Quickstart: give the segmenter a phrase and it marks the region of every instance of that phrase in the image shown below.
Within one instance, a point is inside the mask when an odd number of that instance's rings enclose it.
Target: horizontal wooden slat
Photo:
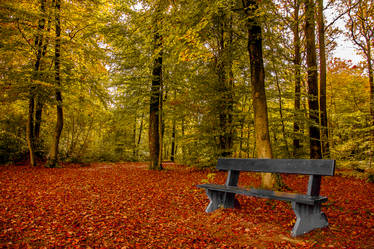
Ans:
[[[217,169],[224,170],[228,170],[249,171],[258,172],[281,173],[302,174],[309,175],[316,175],[333,176],[335,168],[335,160],[311,159],[237,159],[223,158],[218,160]]]
[[[213,190],[225,192],[257,197],[272,199],[283,201],[292,201],[309,205],[314,205],[315,203],[319,203],[327,201],[327,197],[319,196],[313,196],[294,193],[291,193],[275,191],[251,188],[252,189],[246,189],[238,187],[221,185],[213,184],[201,184],[196,187]]]

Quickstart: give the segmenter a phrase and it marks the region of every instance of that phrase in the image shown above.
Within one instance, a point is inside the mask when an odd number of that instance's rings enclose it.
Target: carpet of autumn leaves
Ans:
[[[289,203],[239,196],[240,209],[219,210],[208,214],[204,212],[208,202],[205,192],[195,186],[208,178],[209,171],[199,171],[172,164],[166,164],[166,171],[148,171],[146,163],[120,163],[114,164],[98,163],[83,167],[71,165],[62,168],[52,169],[23,166],[0,166],[0,246],[4,248],[324,248],[374,248],[374,184],[355,179],[336,176],[323,178],[321,193],[330,199],[322,208],[329,220],[329,227],[317,230],[297,238],[293,238],[289,235],[296,218]],[[288,186],[296,192],[306,192],[307,177],[288,175],[283,178]],[[241,186],[258,186],[260,175],[243,173],[240,180]],[[217,172],[212,182],[223,183],[225,178],[225,172]]]

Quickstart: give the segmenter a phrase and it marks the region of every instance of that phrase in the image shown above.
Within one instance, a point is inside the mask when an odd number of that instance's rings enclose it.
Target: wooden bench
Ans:
[[[211,212],[219,208],[233,208],[240,204],[235,198],[235,194],[240,194],[244,195],[286,201],[290,201],[297,218],[291,234],[294,237],[301,235],[318,228],[322,228],[328,226],[328,222],[326,216],[321,210],[321,203],[326,202],[328,197],[320,196],[320,192],[321,176],[333,176],[335,168],[335,160],[290,159],[219,159],[216,168],[220,170],[227,170],[228,174],[225,185],[209,184],[201,184],[196,186],[205,189],[210,202],[205,212]],[[252,188],[249,189],[237,187],[240,171],[253,172],[283,173],[309,175],[308,189],[306,194],[300,194]]]

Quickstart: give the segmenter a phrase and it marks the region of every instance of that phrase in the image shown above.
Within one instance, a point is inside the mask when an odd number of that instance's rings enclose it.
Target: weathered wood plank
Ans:
[[[328,176],[333,176],[335,169],[335,160],[311,159],[238,159],[222,158],[218,160],[217,169],[224,170],[248,171],[257,172],[282,173],[298,174]]]
[[[196,187],[207,189],[214,191],[224,192],[231,193],[240,194],[248,196],[252,196],[257,197],[273,199],[283,201],[288,201],[301,203],[309,205],[314,205],[317,203],[327,202],[327,197],[319,196],[313,196],[294,193],[291,193],[275,191],[259,189],[251,188],[252,189],[247,189],[234,186],[229,186],[214,184],[201,184]]]

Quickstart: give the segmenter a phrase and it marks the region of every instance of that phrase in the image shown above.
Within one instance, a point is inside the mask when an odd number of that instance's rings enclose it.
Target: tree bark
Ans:
[[[294,26],[292,30],[294,37],[294,62],[295,82],[294,95],[295,93],[294,100],[294,123],[293,128],[294,132],[293,145],[293,155],[296,159],[301,153],[300,134],[300,122],[299,116],[301,104],[300,102],[301,96],[301,47],[299,26],[300,22],[299,14],[300,8],[300,4],[299,0],[295,0],[294,3]]]
[[[134,117],[133,136],[133,159],[134,157],[133,161],[134,160],[136,156],[137,144],[137,139],[135,138],[137,138],[136,134],[137,126],[137,114],[136,116],[137,111],[136,109]]]
[[[310,147],[310,159],[318,159],[322,158],[320,137],[319,120],[318,90],[318,82],[317,61],[316,57],[315,34],[315,7],[314,0],[305,0],[305,29],[306,47],[307,57],[306,55],[307,67],[308,94],[309,116],[310,120],[309,125]]]
[[[370,130],[370,149],[369,154],[370,152],[369,159],[369,164],[371,167],[372,162],[374,147],[373,149],[374,139],[374,87],[373,76],[372,55],[370,41],[371,43],[370,39],[367,43],[368,44],[367,49],[367,59],[369,78],[370,98],[370,110],[371,122],[369,123],[371,127]],[[373,40],[374,42],[374,37]]]
[[[185,136],[185,118],[183,115],[181,123],[181,137],[184,138]],[[186,150],[185,146],[186,148],[184,141],[181,146],[182,147],[181,151],[182,149],[182,162],[186,161],[185,160],[185,154]]]
[[[36,141],[39,136],[39,132],[38,127],[40,127],[39,120],[39,116],[37,111],[35,118],[35,109],[39,110],[38,109],[38,105],[36,109],[35,107],[37,88],[33,82],[30,88],[28,110],[28,116],[26,130],[26,137],[29,150],[30,164],[32,166],[36,166],[36,160],[35,151]],[[39,73],[42,55],[43,55],[43,32],[45,25],[45,4],[46,0],[40,0],[40,12],[41,16],[39,19],[37,33],[35,38],[36,58],[34,66],[34,70],[33,81],[38,80],[40,77]],[[37,127],[37,129],[34,128]]]
[[[257,1],[253,0],[243,0],[243,3],[247,17],[248,41],[248,49],[250,60],[251,81],[252,87],[252,93],[254,112],[254,125],[256,136],[257,158],[272,158],[272,153],[268,125],[268,116],[265,89],[265,76],[263,59],[262,36],[262,30],[258,19],[256,16],[256,11],[258,8]],[[272,188],[276,182],[274,177],[268,173],[263,175],[262,180],[262,186],[265,188]]]
[[[34,127],[34,103],[35,101],[34,92],[32,88],[29,96],[28,111],[28,116],[26,128],[26,136],[29,152],[30,167],[31,166],[36,166],[35,150],[35,146]]]
[[[372,54],[371,50],[370,41],[368,41],[367,55],[367,59],[369,78],[370,97],[370,111],[372,123],[372,126],[374,123],[374,79],[373,81],[374,75],[372,61]],[[374,41],[374,38],[373,39]]]
[[[40,147],[40,131],[42,119],[42,117],[44,102],[43,98],[42,93],[38,92],[35,101],[35,122],[34,131],[35,139],[35,143],[37,147]],[[41,57],[40,60],[39,71],[43,71],[44,69],[43,70],[42,58],[45,58],[49,41],[48,37],[42,35],[41,37],[42,41],[44,36],[44,41],[40,46],[42,45]],[[52,8],[48,8],[50,9],[48,16],[47,28],[46,32],[48,35],[51,29],[52,15]],[[41,4],[42,8],[41,8],[44,13],[42,14],[46,15],[45,7],[44,7],[46,0],[41,0],[45,2]],[[45,76],[41,74],[40,77],[43,81],[47,78]],[[54,4],[55,0],[52,0],[52,6],[54,6]],[[44,30],[44,23],[42,26]]]
[[[152,82],[151,89],[150,106],[149,129],[149,139],[150,161],[149,169],[154,170],[163,170],[162,163],[162,110],[162,65],[163,61],[162,44],[162,38],[160,34],[160,29],[159,25],[161,12],[160,6],[157,6],[155,15],[156,19],[154,22],[154,54],[155,52],[152,74]]]
[[[219,141],[219,153],[221,157],[228,157],[232,155],[233,145],[233,129],[232,125],[233,121],[233,95],[232,91],[233,85],[232,60],[232,17],[227,15],[223,10],[219,10],[216,20],[218,28],[217,32],[218,34],[218,54],[216,60],[216,72],[218,80],[218,93],[223,97],[218,101],[219,123],[220,130]]]
[[[138,157],[139,148],[141,140],[143,129],[144,116],[144,112],[143,111],[141,118],[141,120],[139,130],[138,138],[136,146],[136,157]]]
[[[173,121],[172,126],[172,136],[171,140],[172,138],[171,145],[171,153],[170,160],[173,162],[175,162],[175,154],[176,142],[175,144],[176,136],[176,121],[174,116],[172,123]]]
[[[327,111],[326,88],[326,58],[325,35],[325,29],[323,9],[323,0],[317,0],[317,13],[318,13],[317,17],[318,29],[319,49],[319,53],[320,65],[319,63],[320,71],[320,81],[319,96],[320,114],[321,134],[321,138],[322,154],[323,158],[328,158],[330,153],[329,152],[329,143],[328,130]]]
[[[61,0],[55,0],[55,30],[56,34],[55,41],[55,89],[56,107],[57,115],[56,125],[50,150],[50,152],[47,164],[48,167],[56,167],[58,158],[58,151],[61,133],[63,128],[63,108],[62,106],[63,102],[61,90],[60,66],[61,48],[61,22],[60,18],[61,4]]]

